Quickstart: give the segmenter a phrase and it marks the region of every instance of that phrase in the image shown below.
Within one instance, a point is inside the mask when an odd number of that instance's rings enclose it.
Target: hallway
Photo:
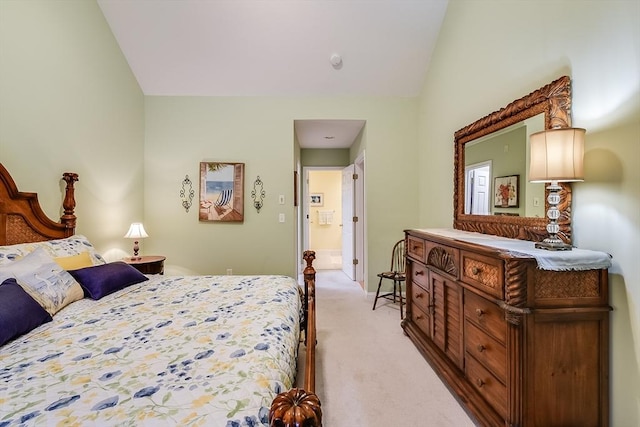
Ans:
[[[400,326],[399,307],[385,300],[379,300],[376,310],[372,310],[372,296],[366,298],[358,283],[350,280],[341,271],[321,270],[317,274],[317,324],[318,338],[316,368],[316,391],[322,402],[323,414],[323,425],[330,427],[386,427],[403,425],[445,427],[461,427],[474,425],[467,415],[403,332]]]

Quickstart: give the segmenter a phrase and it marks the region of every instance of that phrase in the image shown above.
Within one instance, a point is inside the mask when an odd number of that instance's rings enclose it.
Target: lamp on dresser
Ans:
[[[127,238],[135,239],[133,248],[134,254],[131,260],[139,260],[142,258],[138,255],[139,249],[139,239],[148,237],[148,234],[146,232],[142,223],[132,223],[128,231],[124,237]]]
[[[549,206],[547,213],[548,221],[546,228],[549,236],[542,241],[535,244],[536,248],[548,250],[571,250],[572,246],[562,241],[558,236],[560,228],[557,222],[560,216],[560,212],[557,206],[561,200],[560,193],[562,189],[558,182],[568,182],[583,181],[584,177],[583,165],[585,129],[577,128],[555,128],[531,134],[530,139],[530,163],[529,182],[549,182],[547,189],[549,193],[547,199]]]

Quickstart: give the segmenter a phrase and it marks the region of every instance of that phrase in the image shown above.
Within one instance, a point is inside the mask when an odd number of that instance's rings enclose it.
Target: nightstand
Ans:
[[[132,266],[144,274],[164,274],[164,262],[166,258],[165,256],[143,256],[138,259],[133,260],[130,258],[124,258],[123,261]]]

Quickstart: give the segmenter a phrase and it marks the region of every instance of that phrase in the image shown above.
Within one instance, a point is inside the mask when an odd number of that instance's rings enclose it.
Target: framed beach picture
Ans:
[[[519,175],[512,175],[510,176],[496,177],[494,181],[494,207],[511,208],[515,208],[519,207]]]
[[[200,162],[200,194],[199,221],[243,222],[244,217],[244,163],[218,162]]]

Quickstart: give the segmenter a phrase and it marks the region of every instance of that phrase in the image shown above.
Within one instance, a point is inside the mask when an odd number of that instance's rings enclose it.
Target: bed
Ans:
[[[53,425],[92,426],[120,425],[153,426],[173,425],[214,426],[322,426],[322,414],[319,400],[315,394],[315,275],[312,250],[305,253],[304,289],[293,278],[275,275],[237,276],[180,276],[144,275],[123,262],[106,263],[87,237],[76,234],[74,184],[79,177],[71,172],[63,175],[66,186],[61,221],[49,220],[40,207],[36,194],[19,192],[7,170],[0,165],[0,344],[0,427]],[[305,342],[305,372],[302,387],[295,387],[298,351],[301,335]]]

